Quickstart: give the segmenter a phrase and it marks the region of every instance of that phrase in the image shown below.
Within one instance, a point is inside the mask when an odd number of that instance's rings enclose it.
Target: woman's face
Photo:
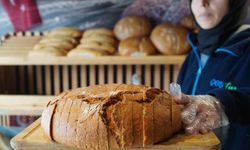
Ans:
[[[229,10],[229,0],[192,0],[191,7],[193,13],[197,22],[200,26],[201,28],[206,29],[210,29],[214,27],[219,24],[219,23]]]

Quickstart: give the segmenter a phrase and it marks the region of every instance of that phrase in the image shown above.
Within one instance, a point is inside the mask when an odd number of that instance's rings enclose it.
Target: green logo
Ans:
[[[225,86],[224,86],[226,90],[237,90],[237,87],[232,85],[231,82],[225,83]]]

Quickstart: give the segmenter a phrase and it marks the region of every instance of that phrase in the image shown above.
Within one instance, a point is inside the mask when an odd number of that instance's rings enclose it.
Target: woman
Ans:
[[[189,34],[188,39],[193,49],[187,57],[179,73],[178,82],[181,86],[183,94],[182,94],[181,98],[175,97],[175,101],[182,107],[182,120],[185,126],[186,131],[190,133],[205,133],[214,128],[216,128],[227,124],[227,119],[229,122],[246,123],[250,123],[250,37],[250,27],[242,26],[243,21],[246,15],[247,9],[247,0],[191,0],[191,10],[196,22],[200,29],[199,34]]]

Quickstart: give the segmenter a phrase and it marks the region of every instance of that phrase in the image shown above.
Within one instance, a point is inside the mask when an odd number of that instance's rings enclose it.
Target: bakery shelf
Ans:
[[[8,66],[15,65],[19,66],[22,65],[88,65],[100,65],[98,64],[107,65],[128,65],[151,64],[162,64],[166,65],[170,64],[177,65],[182,63],[185,59],[185,55],[176,56],[172,56],[158,55],[141,57],[121,56],[105,56],[89,58],[73,58],[65,57],[45,58],[41,57],[37,58],[28,57],[27,54],[41,38],[44,33],[40,32],[33,33],[31,32],[20,32],[18,33],[10,33],[5,36],[1,38],[0,53],[0,65],[4,66],[5,65],[10,65]]]

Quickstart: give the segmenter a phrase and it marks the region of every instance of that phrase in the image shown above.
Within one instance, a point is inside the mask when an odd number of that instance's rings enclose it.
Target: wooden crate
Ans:
[[[133,75],[136,74],[141,78],[140,83],[146,85],[168,90],[168,86],[170,82],[176,81],[180,66],[185,58],[185,55],[181,56],[167,56],[161,55],[141,57],[119,56],[106,56],[91,58],[70,58],[66,57],[46,58],[33,58],[27,57],[27,54],[42,37],[46,33],[38,32],[20,32],[18,33],[11,33],[1,38],[0,53],[0,94],[11,94],[54,95],[66,90],[73,88],[82,87],[94,84],[119,83],[131,83]],[[0,125],[4,123],[6,119],[0,119]]]

